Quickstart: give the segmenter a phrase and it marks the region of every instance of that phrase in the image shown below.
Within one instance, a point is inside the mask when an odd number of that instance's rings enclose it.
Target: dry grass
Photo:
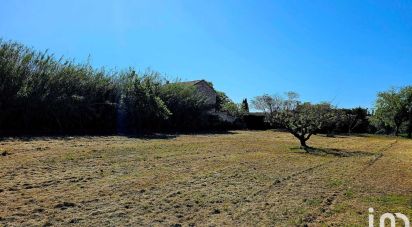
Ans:
[[[401,212],[412,218],[412,141],[400,138],[363,136],[329,138],[315,135],[308,143],[325,151],[308,154],[298,149],[298,142],[287,133],[272,132],[235,131],[227,134],[213,135],[186,135],[156,139],[144,139],[121,137],[93,137],[10,139],[0,141],[0,164],[0,225],[77,225],[81,226],[124,225],[142,225],[167,226],[181,224],[185,226],[258,225],[286,226],[295,225],[367,225],[367,209],[374,206],[377,216],[385,212]]]

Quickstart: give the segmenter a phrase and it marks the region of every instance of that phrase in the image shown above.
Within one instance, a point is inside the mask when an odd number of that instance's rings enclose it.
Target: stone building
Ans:
[[[217,93],[211,85],[211,84],[204,80],[194,80],[196,81],[191,81],[181,82],[184,84],[195,86],[197,92],[202,95],[206,98],[206,103],[212,106],[216,106],[217,98],[218,94]],[[233,123],[236,119],[236,117],[230,115],[226,112],[218,111],[214,108],[212,108],[209,112],[209,114],[213,115],[218,116],[221,121],[226,122]]]
[[[211,84],[204,80],[194,80],[196,81],[191,81],[181,82],[184,84],[195,86],[196,91],[205,97],[207,105],[215,106],[216,105],[217,93],[211,85]]]

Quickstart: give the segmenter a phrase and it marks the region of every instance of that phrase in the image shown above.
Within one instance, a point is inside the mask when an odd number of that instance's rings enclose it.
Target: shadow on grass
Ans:
[[[399,135],[399,136],[406,139],[412,139],[412,137],[408,137],[408,135],[406,134],[403,134]]]
[[[197,132],[169,132],[161,133],[141,134],[128,134],[122,135],[120,136],[125,136],[129,138],[148,139],[173,139],[183,135],[193,136],[200,135],[206,136],[221,135],[227,135],[238,134],[237,132],[229,131],[201,131]]]
[[[298,147],[293,147],[295,148],[290,148],[290,150],[300,151],[299,154],[314,155],[321,155],[319,156],[332,155],[338,157],[350,157],[357,156],[355,157],[367,156],[371,156],[375,155],[375,153],[363,151],[348,151],[340,149],[330,148],[318,148],[310,147],[305,150]]]
[[[162,139],[167,140],[176,138],[182,135],[194,135],[192,136],[201,135],[227,135],[238,134],[237,132],[229,131],[201,131],[199,132],[178,132],[172,133],[174,132],[154,133],[144,133],[130,134],[132,133],[118,134],[115,133],[111,134],[70,134],[64,135],[66,134],[38,134],[28,135],[30,134],[24,135],[9,135],[11,136],[1,135],[0,137],[0,141],[15,140],[23,141],[24,142],[28,142],[36,140],[62,140],[67,141],[74,140],[80,138],[87,138],[91,139],[94,137],[100,137],[121,136],[131,138],[150,140],[153,139]]]
[[[407,136],[407,134],[400,134],[397,136],[396,136],[393,134],[368,134],[362,133],[358,134],[354,133],[353,134],[349,134],[345,133],[347,134],[329,134],[331,135],[325,134],[319,134],[317,135],[321,137],[334,138],[343,138],[358,137],[362,138],[375,137],[394,138],[401,138],[412,139]]]
[[[342,138],[357,137],[364,138],[369,137],[374,134],[358,134],[354,133],[350,134],[345,133],[342,133],[338,134],[319,134],[317,135],[321,137],[334,138]]]
[[[126,134],[116,135],[119,136],[123,136],[129,138],[143,139],[147,140],[156,139],[163,139],[165,140],[177,138],[180,135],[174,134],[168,134],[158,133],[155,133],[151,134]]]
[[[0,137],[0,141],[6,141],[15,140],[25,142],[29,142],[39,140],[61,140],[68,141],[73,140],[79,137],[85,137],[83,138],[90,137],[92,136],[78,136],[68,135],[66,136],[62,135],[56,136],[58,135],[25,135],[23,136],[2,136]]]

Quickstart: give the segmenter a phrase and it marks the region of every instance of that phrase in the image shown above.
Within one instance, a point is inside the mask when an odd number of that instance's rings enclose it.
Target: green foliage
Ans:
[[[336,117],[336,113],[333,107],[327,103],[315,104],[307,103],[301,103],[298,99],[298,94],[294,92],[286,92],[287,99],[280,96],[273,96],[265,95],[256,97],[252,102],[256,109],[264,111],[271,124],[279,126],[285,129],[297,138],[298,138],[303,148],[308,148],[305,141],[309,140],[312,135],[318,133],[322,128],[331,123]]]
[[[221,111],[226,112],[231,116],[239,117],[243,115],[244,112],[243,111],[240,105],[237,104],[232,101],[229,102],[225,103],[224,103],[221,108]]]
[[[240,107],[241,111],[243,111],[245,113],[249,113],[249,105],[247,100],[246,98],[242,101],[241,105],[241,109]]]
[[[275,113],[280,111],[283,105],[284,101],[282,97],[277,95],[273,95],[271,96],[267,94],[263,94],[265,95],[255,97],[252,101],[252,104],[254,108],[261,111],[265,114],[265,118],[268,123],[272,126],[276,126],[275,118],[274,117]]]
[[[0,41],[0,110],[0,129],[35,131],[82,131],[90,128],[101,130],[114,126],[115,112],[115,103],[117,95],[117,88],[114,82],[104,69],[94,71],[89,64],[75,64],[71,61],[55,60],[53,56],[45,52],[36,52],[17,43]]]
[[[312,135],[317,133],[327,124],[334,119],[335,113],[331,105],[327,103],[316,104],[306,103],[301,104],[297,103],[295,107],[291,108],[285,107],[280,111],[276,113],[274,117],[276,122],[281,125],[297,138],[300,140],[302,147],[307,148],[306,141],[309,140]],[[288,99],[285,103],[289,103]],[[285,104],[286,106],[289,104]]]
[[[402,124],[408,121],[410,125],[412,120],[410,116],[411,116],[412,112],[412,88],[408,86],[400,89],[391,89],[387,91],[378,93],[378,96],[375,105],[375,111],[372,120],[373,124],[378,128],[383,130],[387,133],[394,132],[396,136],[400,132]],[[411,132],[410,127],[408,127],[408,132]]]
[[[324,129],[328,134],[335,133],[364,133],[368,132],[369,123],[368,116],[369,118],[368,110],[364,108],[358,107],[357,108],[347,109],[335,109],[335,113],[334,117]]]
[[[237,104],[232,101],[224,92],[217,91],[217,95],[216,108],[217,111],[225,112],[229,114],[230,116],[239,117],[243,116],[244,114],[248,112],[242,107],[242,104]]]
[[[57,60],[51,53],[36,51],[17,43],[0,41],[0,133],[25,133],[38,132],[79,133],[126,132],[136,133],[157,130],[164,126],[182,128],[191,127],[204,112],[206,108],[201,97],[195,93],[194,89],[180,85],[165,85],[165,81],[158,73],[151,71],[139,73],[132,69],[125,70],[118,73],[100,69],[94,69],[89,63],[77,64],[73,61],[61,58]]]
[[[231,101],[227,95],[223,92],[219,91],[216,91],[217,95],[216,100],[216,104],[215,109],[219,111],[223,109],[225,105],[226,104],[230,102],[231,102]]]
[[[127,123],[126,130],[136,132],[143,129],[146,130],[150,129],[151,130],[156,129],[160,120],[168,119],[168,117],[172,114],[160,97],[160,91],[162,86],[162,82],[158,73],[148,71],[143,74],[143,76],[139,76],[133,69],[120,73],[121,100],[120,100],[122,111],[125,111],[124,116]]]
[[[163,126],[168,129],[178,129],[183,130],[204,128],[207,120],[207,111],[211,108],[206,103],[205,97],[202,96],[197,93],[195,87],[181,83],[171,83],[163,86],[160,90],[160,97],[165,103],[168,109],[173,113],[168,121],[163,121]]]
[[[407,111],[406,121],[408,122],[407,127],[408,138],[412,138],[412,86],[405,86],[407,87],[403,87],[400,92],[401,94],[403,104],[404,102],[406,113]]]

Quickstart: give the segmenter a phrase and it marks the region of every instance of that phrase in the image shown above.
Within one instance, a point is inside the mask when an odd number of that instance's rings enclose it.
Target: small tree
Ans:
[[[255,109],[262,111],[265,115],[266,121],[273,127],[275,124],[275,119],[274,117],[276,113],[280,111],[283,106],[284,101],[282,97],[277,95],[273,95],[263,94],[265,95],[255,97],[252,101],[252,104]]]
[[[300,142],[301,147],[307,151],[310,151],[309,147],[306,143],[310,138],[313,135],[319,132],[323,127],[327,127],[333,125],[332,121],[334,121],[336,117],[336,111],[329,103],[313,104],[307,102],[302,104],[298,99],[299,95],[294,92],[286,92],[287,99],[285,99],[280,96],[273,96],[265,95],[256,97],[252,102],[255,108],[264,112],[272,126],[275,125],[279,126],[285,129],[297,138]]]
[[[362,132],[366,131],[368,124],[367,115],[368,117],[368,110],[364,108],[358,107],[357,108],[347,109],[340,109],[341,114],[342,116],[340,120],[339,118],[338,126],[341,131],[350,134],[353,132],[357,132],[361,131]]]
[[[224,92],[218,91],[217,90],[216,109],[217,110],[223,112],[225,112],[231,116],[236,117],[241,117],[246,113],[244,110],[244,102],[240,103],[241,104],[233,102]],[[246,106],[247,108],[249,107],[247,106]]]
[[[375,113],[372,119],[375,125],[383,127],[387,129],[393,129],[396,136],[399,134],[400,128],[403,122],[407,121],[408,115],[408,98],[404,97],[403,93],[407,93],[406,91],[402,93],[398,90],[392,88],[391,90],[384,92],[378,93],[378,97],[375,106]]]
[[[298,103],[294,108],[288,109],[289,108],[287,104],[290,100],[287,100],[284,108],[274,116],[276,122],[282,126],[298,139],[299,139],[300,143],[302,149],[309,151],[309,147],[305,142],[310,139],[311,136],[317,133],[324,126],[330,123],[330,122],[334,117],[334,112],[330,104],[326,103],[318,104],[304,103],[302,104]]]
[[[411,138],[412,136],[412,86],[406,86],[400,90],[400,94],[402,102],[404,105],[404,109],[406,112],[406,118],[405,118],[408,122],[407,132],[408,134],[408,138]]]
[[[241,110],[246,113],[249,113],[249,107],[247,99],[246,98],[242,101],[241,106]]]

